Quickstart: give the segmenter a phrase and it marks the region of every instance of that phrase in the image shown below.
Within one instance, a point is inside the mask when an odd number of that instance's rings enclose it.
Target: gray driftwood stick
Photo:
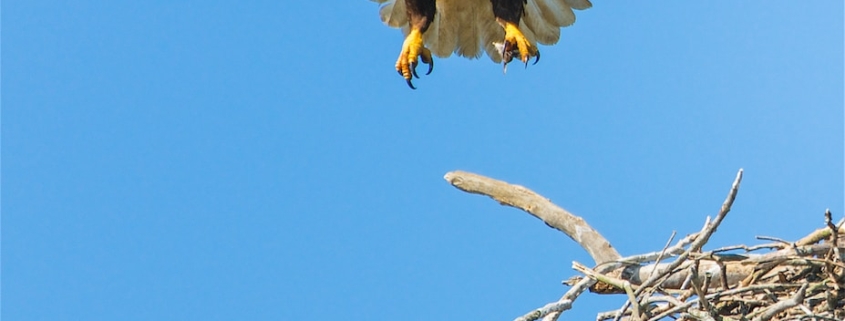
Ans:
[[[587,223],[583,218],[576,216],[551,202],[546,198],[522,186],[510,184],[506,182],[467,172],[459,171],[454,171],[446,174],[443,178],[457,188],[466,192],[488,196],[502,204],[523,210],[540,219],[549,226],[563,232],[588,252],[597,264],[618,260],[621,257],[608,241]]]

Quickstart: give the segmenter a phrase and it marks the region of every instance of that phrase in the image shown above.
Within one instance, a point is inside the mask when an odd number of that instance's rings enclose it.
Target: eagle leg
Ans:
[[[413,28],[407,36],[404,42],[398,59],[395,66],[397,71],[406,81],[410,88],[416,89],[412,83],[412,76],[419,79],[416,68],[420,59],[423,63],[428,65],[427,75],[431,73],[433,69],[433,59],[430,50],[424,47],[421,30]]]
[[[505,31],[505,38],[501,48],[502,52],[502,58],[505,71],[508,63],[511,62],[515,55],[519,56],[519,59],[527,66],[529,60],[533,57],[535,58],[533,64],[535,64],[539,61],[540,55],[538,48],[529,41],[514,23],[505,21],[501,19],[497,19],[498,21],[503,27]]]

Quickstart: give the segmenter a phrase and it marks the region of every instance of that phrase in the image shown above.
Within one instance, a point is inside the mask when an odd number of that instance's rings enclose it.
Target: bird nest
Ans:
[[[845,220],[833,223],[830,211],[825,212],[825,226],[794,242],[768,237],[757,237],[766,243],[753,246],[737,245],[706,251],[701,250],[729,212],[737,193],[742,177],[740,170],[720,211],[712,220],[708,217],[702,229],[677,241],[673,233],[663,250],[622,258],[607,240],[580,218],[559,207],[540,195],[524,187],[466,172],[458,171],[447,173],[444,179],[465,192],[486,195],[503,204],[521,209],[542,220],[549,226],[565,233],[587,251],[598,264],[591,268],[573,261],[573,268],[581,274],[563,282],[571,287],[560,299],[518,317],[514,321],[555,320],[565,311],[571,309],[576,299],[588,290],[592,293],[623,296],[625,300],[619,309],[597,314],[597,320],[760,320],[845,320],[845,265],[842,260],[845,249]]]

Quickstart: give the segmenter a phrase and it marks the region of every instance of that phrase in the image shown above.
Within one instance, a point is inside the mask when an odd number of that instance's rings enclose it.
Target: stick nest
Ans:
[[[674,243],[674,233],[662,250],[622,258],[607,240],[582,218],[574,215],[527,188],[471,173],[459,171],[447,173],[444,179],[465,192],[489,196],[501,204],[521,209],[543,221],[549,226],[563,232],[587,251],[597,263],[593,268],[573,261],[573,268],[581,274],[563,282],[571,287],[561,298],[518,317],[514,321],[555,320],[565,311],[571,309],[576,299],[588,289],[593,293],[608,295],[624,295],[625,301],[619,309],[597,314],[597,320],[738,320],[760,321],[771,320],[845,320],[845,266],[842,254],[845,250],[845,220],[833,224],[830,211],[825,212],[825,226],[794,242],[768,237],[757,238],[769,242],[753,246],[737,245],[706,251],[701,250],[728,213],[736,197],[743,173],[740,169],[718,214],[712,220],[708,217],[702,229]]]

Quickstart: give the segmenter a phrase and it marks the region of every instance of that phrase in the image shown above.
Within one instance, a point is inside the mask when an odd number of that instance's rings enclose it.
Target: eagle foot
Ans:
[[[533,64],[536,64],[540,58],[540,53],[537,47],[530,42],[519,29],[517,25],[510,22],[504,22],[503,26],[505,30],[505,38],[503,43],[497,44],[501,52],[503,64],[503,68],[506,73],[507,64],[511,62],[514,57],[518,57],[525,64],[526,68],[531,57],[535,58]]]
[[[420,59],[423,63],[428,65],[427,75],[432,72],[434,63],[430,50],[423,46],[422,33],[417,29],[412,29],[404,41],[403,46],[395,66],[398,73],[403,77],[410,88],[416,89],[412,83],[412,78],[419,78],[416,68]]]

